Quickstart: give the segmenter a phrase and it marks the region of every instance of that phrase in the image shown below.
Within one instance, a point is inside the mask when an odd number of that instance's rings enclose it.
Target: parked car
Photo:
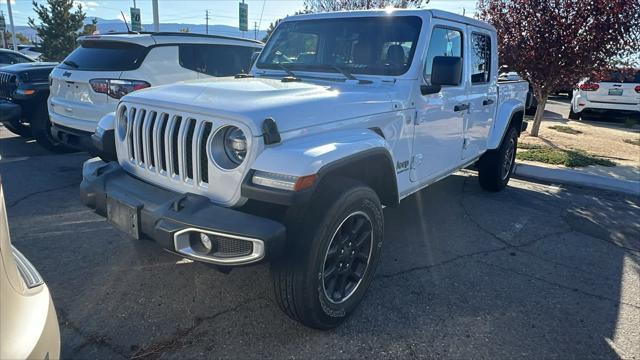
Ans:
[[[227,268],[271,260],[277,302],[289,316],[313,328],[327,329],[339,325],[360,303],[374,277],[382,247],[384,220],[382,206],[396,207],[402,199],[462,168],[477,163],[480,185],[491,192],[505,188],[513,170],[518,138],[521,131],[528,83],[524,81],[499,83],[496,29],[485,22],[438,10],[376,11],[298,15],[285,18],[272,34],[248,76],[172,84],[123,96],[114,115],[110,116],[114,130],[102,129],[95,134],[111,134],[115,140],[118,161],[106,163],[96,158],[86,161],[80,188],[82,202],[134,238],[148,238],[177,255]]]
[[[0,69],[0,121],[13,133],[26,137],[34,136],[38,143],[52,151],[63,151],[68,149],[52,140],[49,125],[49,118],[47,110],[47,101],[49,94],[49,74],[58,63],[36,62],[30,62],[8,66]]]
[[[91,135],[95,132],[98,121],[107,114],[114,111],[120,98],[128,93],[153,86],[214,76],[231,76],[249,70],[252,53],[262,48],[262,43],[253,40],[201,34],[179,33],[132,33],[83,36],[79,38],[80,46],[69,55],[51,74],[51,94],[48,103],[53,135],[55,140],[70,146],[85,150],[93,149]]]
[[[586,78],[579,83],[571,101],[569,119],[578,120],[586,114],[596,115],[600,116],[611,113],[634,116],[640,116],[640,70],[634,75],[624,76],[616,72],[611,72],[605,77],[601,79],[596,79]]]
[[[55,308],[48,289],[39,273],[26,257],[11,244],[2,184],[0,180],[0,359],[58,359],[60,355],[60,332]]]
[[[7,49],[0,49],[0,68],[11,65],[20,63],[31,62],[35,62],[35,60],[25,55],[15,51]]]
[[[42,50],[39,45],[31,44],[20,44],[22,45],[18,45],[18,51],[23,54],[28,56],[33,59],[37,61],[42,61]]]

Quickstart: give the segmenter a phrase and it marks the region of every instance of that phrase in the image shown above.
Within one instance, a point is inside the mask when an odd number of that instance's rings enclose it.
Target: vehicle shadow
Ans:
[[[287,357],[318,358],[407,357],[494,358],[617,358],[638,351],[631,319],[639,317],[640,305],[632,287],[637,280],[640,251],[640,219],[636,216],[640,199],[578,189],[551,188],[512,180],[512,186],[497,194],[482,192],[473,173],[466,171],[435,184],[404,200],[399,208],[385,208],[385,238],[383,258],[374,281],[362,305],[342,327],[326,332],[308,329],[286,317],[275,305],[268,264],[239,268],[226,275],[203,264],[193,263],[162,251],[151,241],[136,241],[113,229],[104,219],[80,205],[76,186],[55,191],[43,202],[44,193],[30,197],[8,209],[14,242],[32,261],[47,281],[60,316],[64,358],[180,358],[227,354],[242,358],[282,358]],[[8,194],[21,186],[20,179],[10,176],[4,184]],[[59,173],[65,181],[75,181],[77,173]]]

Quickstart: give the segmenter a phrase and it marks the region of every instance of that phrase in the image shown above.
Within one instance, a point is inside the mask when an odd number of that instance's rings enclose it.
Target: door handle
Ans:
[[[494,100],[490,99],[485,99],[486,100],[483,100],[482,104],[484,105],[482,106],[492,105],[494,102]]]
[[[459,104],[454,106],[454,112],[456,112],[465,111],[469,109],[469,104],[467,103],[463,104]]]

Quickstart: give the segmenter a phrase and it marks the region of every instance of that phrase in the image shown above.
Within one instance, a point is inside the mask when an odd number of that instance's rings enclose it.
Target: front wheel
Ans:
[[[13,133],[22,137],[27,138],[31,137],[31,128],[21,123],[15,124],[6,123],[4,128],[6,128]]]
[[[498,149],[488,151],[482,156],[478,162],[478,172],[480,185],[485,190],[494,192],[502,190],[508,183],[515,167],[515,160],[517,148],[518,133],[515,127],[509,128]]]
[[[342,323],[361,302],[372,280],[380,258],[383,235],[383,215],[381,205],[377,195],[371,188],[349,179],[337,179],[327,184],[308,207],[308,212],[300,220],[288,225],[289,253],[271,264],[276,298],[282,310],[292,318],[310,327],[320,329],[331,329]]]

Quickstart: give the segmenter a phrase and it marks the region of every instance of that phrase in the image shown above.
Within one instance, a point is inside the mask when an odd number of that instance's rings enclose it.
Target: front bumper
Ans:
[[[167,250],[191,259],[226,266],[244,265],[276,257],[282,252],[285,240],[285,226],[278,222],[236,210],[215,205],[206,197],[190,193],[181,194],[152,185],[136,178],[127,173],[115,162],[106,163],[95,158],[85,162],[83,169],[83,180],[80,186],[81,201],[99,214],[108,218],[111,223],[135,238],[150,238]],[[205,234],[212,238],[213,247],[208,250],[199,243],[199,234]]]

